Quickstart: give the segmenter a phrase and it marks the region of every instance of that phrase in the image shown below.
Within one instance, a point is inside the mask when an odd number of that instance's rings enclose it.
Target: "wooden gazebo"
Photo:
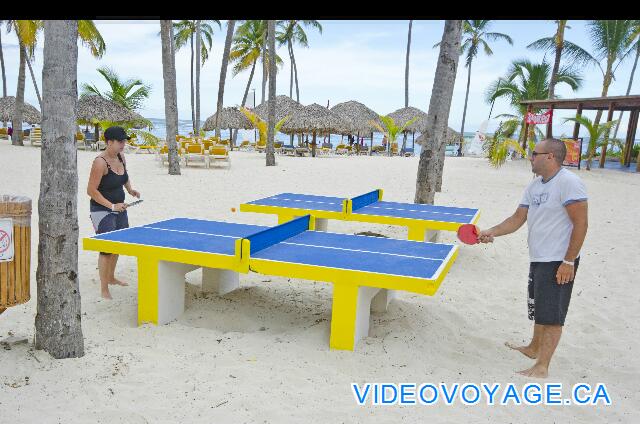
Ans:
[[[629,167],[631,162],[631,155],[637,128],[640,111],[640,95],[633,95],[629,96],[619,96],[588,98],[564,99],[554,99],[523,101],[519,103],[527,106],[528,113],[536,109],[576,109],[576,116],[580,116],[584,110],[608,110],[607,122],[613,120],[613,115],[615,111],[630,111],[630,115],[625,144],[625,149],[624,166]],[[606,156],[606,146],[601,153],[600,162],[600,167],[604,167]],[[579,131],[580,124],[576,122],[572,138],[577,139]],[[636,165],[636,170],[640,172],[640,156]],[[525,143],[527,135],[528,124],[525,124]],[[550,136],[550,126],[547,127],[547,136]]]

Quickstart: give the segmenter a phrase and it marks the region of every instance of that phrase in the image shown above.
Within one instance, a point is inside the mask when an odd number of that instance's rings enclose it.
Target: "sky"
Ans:
[[[361,102],[380,114],[386,114],[404,106],[404,82],[408,21],[393,21],[334,20],[320,22],[323,28],[322,35],[314,29],[307,29],[309,48],[294,47],[302,104],[318,103],[324,106],[352,100]],[[103,91],[109,87],[95,69],[106,65],[116,71],[122,79],[136,78],[151,86],[151,94],[139,112],[147,118],[164,118],[164,104],[159,21],[95,21],[106,43],[106,54],[100,59],[93,58],[86,47],[79,45],[78,72],[78,90],[85,83],[94,84]],[[485,91],[491,82],[504,75],[513,60],[525,58],[541,62],[545,53],[528,49],[526,45],[539,38],[551,36],[555,33],[555,21],[494,20],[488,31],[508,34],[513,40],[513,46],[502,40],[489,42],[494,54],[490,57],[481,52],[473,63],[465,128],[465,132],[474,132],[487,119],[491,105],[485,102]],[[416,20],[413,24],[409,71],[409,104],[427,112],[439,49],[432,46],[441,40],[444,20]],[[201,71],[201,121],[215,112],[221,62],[227,21],[222,21],[221,30],[215,23],[212,51]],[[188,45],[176,53],[176,64],[179,119],[191,120],[190,87],[190,51]],[[7,79],[8,95],[15,95],[19,61],[16,35],[2,26],[2,41]],[[468,71],[461,56],[457,73],[448,125],[459,132],[462,120]],[[583,69],[583,86],[576,93],[564,86],[557,86],[555,93],[561,97],[597,97],[601,95],[603,75],[597,66]],[[231,66],[227,75],[224,106],[240,105],[249,77],[249,70],[232,77]],[[609,96],[625,95],[635,55],[630,55],[619,67],[609,90]],[[564,38],[592,52],[586,21],[569,21]],[[287,48],[283,46],[277,50],[284,63],[278,72],[276,94],[289,94],[290,66]],[[573,116],[572,111],[556,111],[554,118],[554,134],[570,135],[574,129],[572,123],[563,124],[563,118]],[[43,35],[41,34],[33,67],[41,91]],[[27,69],[25,100],[37,107],[38,101]],[[261,103],[261,71],[257,68],[251,87],[255,89],[256,103]],[[514,112],[506,100],[500,100],[495,103],[492,115]],[[640,76],[636,76],[631,94],[638,94]],[[629,113],[621,121],[620,132],[625,134]],[[495,129],[497,121],[489,122],[488,131]],[[586,116],[593,118],[596,112],[588,112]],[[554,58],[547,52],[547,61]]]

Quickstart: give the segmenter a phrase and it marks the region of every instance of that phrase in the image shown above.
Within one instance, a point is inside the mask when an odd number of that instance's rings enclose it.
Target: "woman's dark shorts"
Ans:
[[[96,211],[94,212],[90,212],[90,215],[96,234],[100,234],[122,229],[130,227],[129,226],[127,211],[119,212]],[[100,254],[108,255],[111,253],[100,252]]]
[[[528,316],[530,320],[535,320],[535,324],[548,325],[564,325],[570,301],[574,281],[563,284],[557,284],[556,272],[563,261],[556,261],[554,262],[531,262],[530,267],[528,286]],[[575,259],[574,274],[574,279],[578,269],[579,262],[579,258]]]

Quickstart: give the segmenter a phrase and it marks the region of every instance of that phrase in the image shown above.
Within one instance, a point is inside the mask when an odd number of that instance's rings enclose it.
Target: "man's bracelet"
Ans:
[[[575,262],[569,261],[563,259],[562,263],[563,261],[563,263],[568,265],[573,266],[575,265]]]

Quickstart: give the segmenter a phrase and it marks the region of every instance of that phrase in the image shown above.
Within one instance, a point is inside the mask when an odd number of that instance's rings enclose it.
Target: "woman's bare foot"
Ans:
[[[509,342],[505,342],[505,346],[506,346],[514,350],[516,350],[520,352],[526,356],[532,359],[536,359],[537,357],[537,351],[529,346],[518,346],[514,344]]]
[[[109,284],[113,285],[128,286],[129,284],[118,279],[117,280],[114,276],[112,283],[111,281]]]
[[[101,297],[102,295],[102,298],[110,300],[112,299],[112,297],[108,289],[106,290],[102,290]]]
[[[517,373],[525,376],[539,378],[547,378],[548,376],[548,369],[541,365],[536,364],[532,367],[528,369],[519,371]]]

